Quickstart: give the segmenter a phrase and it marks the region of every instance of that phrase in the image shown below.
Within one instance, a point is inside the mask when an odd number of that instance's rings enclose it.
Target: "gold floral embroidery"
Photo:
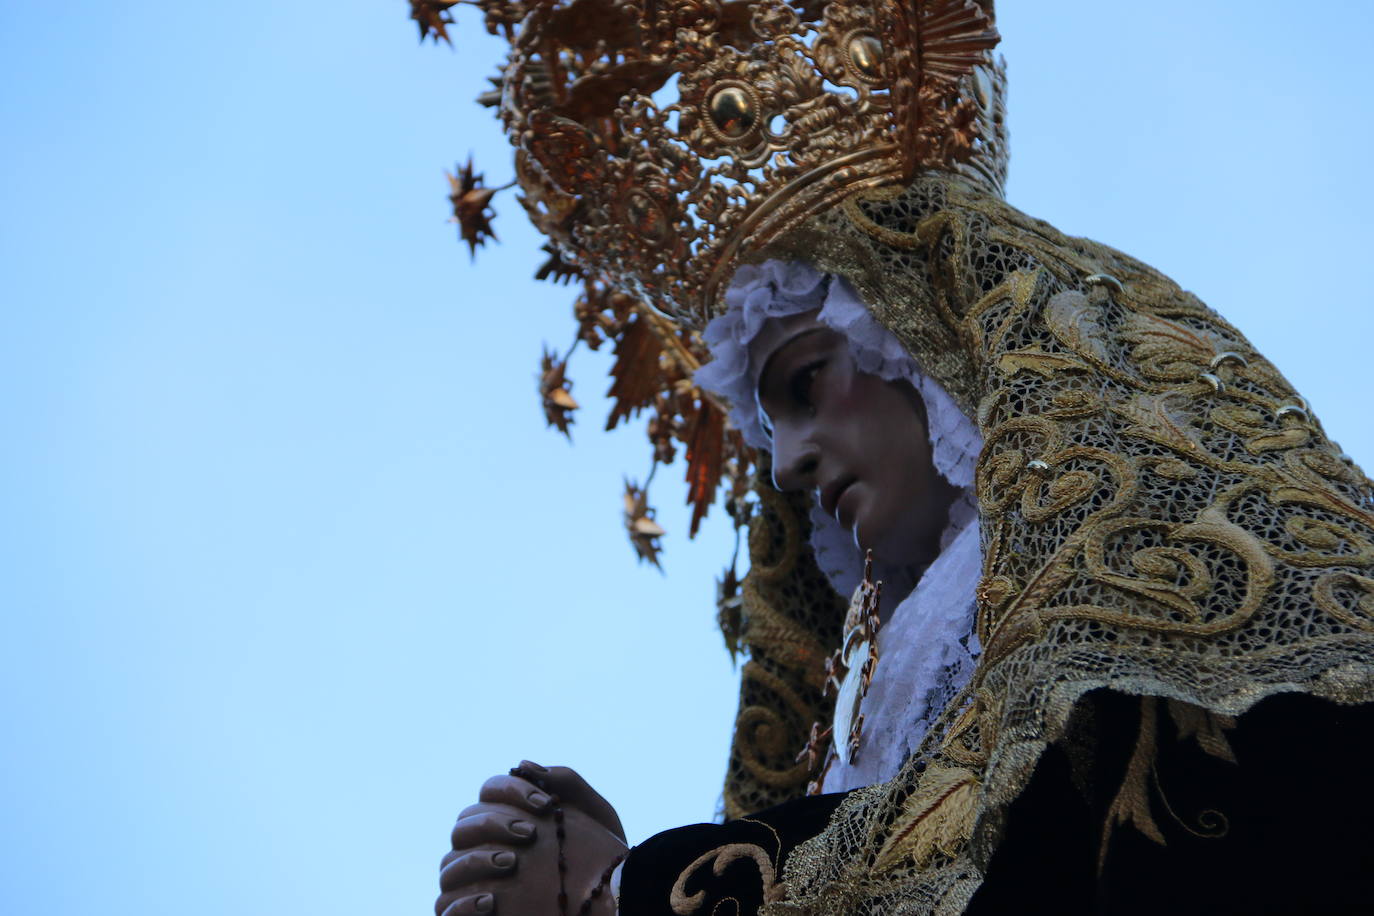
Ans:
[[[979,783],[976,775],[969,769],[932,767],[925,772],[915,793],[908,798],[890,833],[879,849],[874,867],[879,870],[889,869],[900,862],[909,859],[923,866],[938,852],[952,857],[971,836]]]

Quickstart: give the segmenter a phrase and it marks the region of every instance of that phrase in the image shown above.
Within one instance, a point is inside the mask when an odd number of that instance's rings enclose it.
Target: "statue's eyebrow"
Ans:
[[[776,357],[796,341],[809,335],[828,330],[826,326],[814,326],[802,330],[787,338],[774,348],[765,361],[756,381],[755,390],[755,397],[757,402],[762,392],[763,383]]]

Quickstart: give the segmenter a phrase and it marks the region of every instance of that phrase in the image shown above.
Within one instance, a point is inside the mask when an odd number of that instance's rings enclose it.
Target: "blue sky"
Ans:
[[[425,913],[451,822],[484,778],[524,758],[575,765],[619,807],[632,838],[713,815],[734,711],[736,679],[714,624],[713,582],[731,547],[722,512],[689,544],[678,468],[659,472],[654,494],[668,531],[665,576],[635,562],[619,519],[621,476],[643,474],[648,455],[639,426],[603,435],[606,355],[579,353],[572,372],[584,409],[570,445],[544,426],[533,385],[541,341],[562,346],[571,333],[568,290],[531,281],[539,245],[510,197],[498,198],[500,243],[469,259],[447,219],[445,171],[471,151],[493,184],[509,178],[509,153],[490,114],[470,101],[502,53],[467,14],[449,47],[419,46],[403,0],[213,4],[6,1],[0,13],[0,405],[5,447],[0,454],[0,730],[1,912],[19,914]],[[1365,42],[1374,14],[1365,4],[1335,1],[1307,19],[1291,3],[1003,3],[1001,24],[1011,71],[1012,203],[1069,231],[1109,242],[1165,270],[1240,326],[1309,399],[1330,433],[1368,467],[1374,460],[1367,405],[1373,309],[1365,270],[1374,197]]]

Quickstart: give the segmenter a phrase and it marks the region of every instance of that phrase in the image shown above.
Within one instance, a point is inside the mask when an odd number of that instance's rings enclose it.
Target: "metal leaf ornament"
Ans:
[[[740,653],[744,651],[743,636],[744,627],[743,614],[743,598],[741,592],[741,585],[734,563],[725,569],[721,578],[716,580],[717,594],[717,621],[733,664],[735,664]]]
[[[421,43],[428,37],[432,37],[436,43],[441,39],[452,47],[452,42],[447,32],[447,26],[455,24],[450,8],[458,5],[459,0],[410,0],[411,16],[418,24]]]
[[[695,404],[687,424],[686,439],[687,481],[689,490],[687,501],[692,508],[689,536],[695,536],[714,499],[723,474],[725,443],[725,417],[721,410],[709,401],[700,398]]]
[[[626,323],[615,348],[616,360],[611,370],[613,380],[608,395],[614,402],[606,424],[607,431],[614,429],[620,422],[652,404],[661,383],[659,368],[662,347],[656,335],[649,326],[649,321],[642,313]]]
[[[472,160],[470,156],[467,164],[457,169],[457,175],[446,173],[451,192],[449,197],[453,210],[452,221],[459,225],[461,237],[470,247],[470,256],[475,257],[476,248],[484,244],[487,238],[497,239],[490,221],[497,215],[491,207],[491,199],[501,188],[483,187],[483,175],[475,174]]]
[[[536,272],[535,279],[542,281],[547,280],[556,284],[566,284],[582,276],[580,269],[564,260],[560,252],[551,244],[546,243],[540,248],[548,256],[546,260]]]
[[[570,439],[569,428],[572,422],[572,412],[580,407],[570,392],[571,384],[566,378],[566,359],[558,360],[555,354],[546,348],[542,356],[539,388],[546,420],[549,426],[555,427]]]
[[[667,533],[654,519],[654,510],[648,505],[647,490],[639,487],[627,479],[625,483],[626,489],[624,497],[624,521],[632,544],[639,559],[646,560],[661,570],[658,555],[662,548],[658,540]]]

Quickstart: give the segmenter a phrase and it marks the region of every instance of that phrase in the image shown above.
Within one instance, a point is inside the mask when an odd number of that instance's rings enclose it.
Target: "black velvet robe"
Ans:
[[[1073,759],[1059,745],[1048,748],[1027,788],[1010,808],[1004,839],[990,862],[986,879],[966,912],[975,916],[1020,913],[1135,915],[1152,914],[1374,914],[1374,705],[1344,707],[1300,694],[1279,695],[1257,703],[1227,734],[1236,763],[1206,754],[1192,738],[1181,740],[1169,716],[1160,714],[1150,807],[1165,842],[1163,846],[1127,822],[1112,830],[1099,868],[1106,818],[1137,742],[1141,698],[1100,690],[1085,698],[1074,724]],[[765,867],[781,876],[788,855],[800,843],[822,830],[843,795],[802,798],[723,825],[703,824],[666,831],[635,847],[627,860],[621,883],[621,916],[718,916],[755,913],[762,902]],[[769,852],[767,866],[747,856],[735,858],[716,876],[709,853],[743,843]],[[679,910],[671,906],[674,884],[679,888]]]

